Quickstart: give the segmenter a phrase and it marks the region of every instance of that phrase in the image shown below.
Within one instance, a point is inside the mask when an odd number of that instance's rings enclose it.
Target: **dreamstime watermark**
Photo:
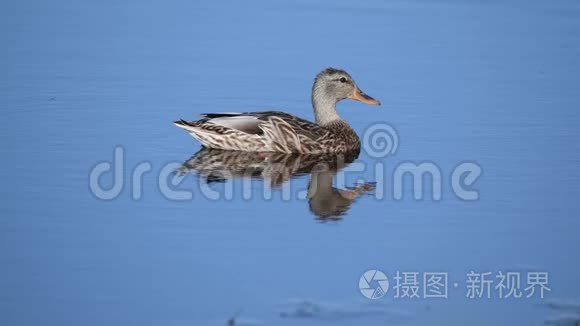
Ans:
[[[392,282],[390,283],[387,274],[379,270],[372,269],[363,273],[359,280],[359,290],[364,297],[374,300],[386,296],[390,284],[392,289],[392,298],[397,299],[447,299],[450,295],[450,289],[458,289],[459,292],[463,291],[463,296],[468,299],[529,299],[536,298],[543,299],[551,290],[549,280],[549,273],[544,271],[503,271],[491,272],[471,271],[465,274],[462,282],[456,281],[449,283],[450,278],[448,272],[436,271],[425,272],[411,271],[397,271],[391,276]]]
[[[149,161],[142,161],[131,167],[127,166],[128,151],[121,145],[114,148],[112,160],[98,162],[89,171],[89,190],[97,198],[103,200],[112,200],[119,197],[128,187],[132,200],[141,200],[145,191],[145,185],[151,185],[152,180],[163,197],[169,200],[184,201],[194,199],[195,194],[211,200],[229,200],[241,195],[244,200],[260,196],[265,199],[272,199],[274,190],[280,191],[282,200],[303,199],[312,196],[311,189],[294,189],[296,184],[288,181],[276,186],[275,180],[296,172],[296,159],[278,162],[265,160],[261,163],[260,178],[264,180],[262,189],[257,190],[252,181],[256,178],[256,164],[248,164],[245,171],[240,171],[240,164],[230,171],[226,168],[210,173],[202,169],[199,175],[217,177],[220,181],[242,176],[241,188],[237,187],[231,182],[227,182],[217,189],[207,182],[207,178],[197,178],[197,182],[183,182],[187,179],[188,173],[175,173],[184,169],[183,162],[169,162],[157,167]],[[474,186],[483,173],[483,169],[477,162],[469,160],[458,162],[447,173],[433,160],[404,161],[393,164],[393,158],[399,147],[399,134],[394,127],[386,123],[377,123],[368,127],[362,135],[362,150],[370,159],[344,164],[345,168],[330,170],[338,188],[348,188],[347,180],[355,178],[358,182],[375,182],[374,198],[381,200],[388,198],[399,201],[410,197],[415,200],[428,200],[439,201],[443,199],[444,189],[457,199],[465,201],[478,201],[480,194]],[[363,180],[356,176],[372,174],[372,180]],[[315,165],[310,172],[311,177],[321,169]],[[336,161],[345,159],[339,156]],[[339,161],[333,165],[341,165]]]

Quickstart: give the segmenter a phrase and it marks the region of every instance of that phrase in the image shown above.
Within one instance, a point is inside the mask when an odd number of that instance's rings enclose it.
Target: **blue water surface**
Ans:
[[[386,325],[541,325],[579,319],[579,195],[580,4],[574,1],[297,1],[289,4],[264,1],[33,1],[4,2],[1,17],[0,132],[0,325],[227,325],[270,325]],[[200,178],[192,173],[171,189],[190,190],[191,200],[169,200],[159,186],[159,176],[168,164],[179,165],[200,149],[198,143],[171,123],[178,118],[195,119],[197,113],[278,109],[312,120],[310,91],[315,74],[330,65],[348,70],[365,92],[383,101],[380,109],[351,101],[340,102],[339,113],[361,134],[376,122],[387,122],[396,129],[400,144],[393,156],[376,158],[363,151],[356,162],[366,169],[348,172],[346,186],[356,184],[358,179],[385,185],[382,200],[371,194],[360,197],[340,219],[323,221],[311,212],[307,198],[295,196],[285,200],[277,190],[269,200],[261,195],[265,183],[255,180],[250,185],[255,195],[243,199],[241,179],[210,185],[219,195],[229,184],[236,190],[230,200],[206,198],[200,189]],[[549,291],[544,299],[467,298],[466,279],[469,272],[528,271],[549,272]],[[442,169],[442,200],[414,200],[410,181],[401,200],[394,200],[391,186],[394,169],[403,162],[430,162]],[[448,272],[448,299],[394,298],[395,272]],[[115,147],[124,150],[123,189],[114,200],[101,200],[90,191],[89,173],[99,162],[112,162]],[[453,194],[450,177],[455,166],[466,161],[477,163],[484,171],[473,187],[479,191],[479,201],[462,201]],[[391,287],[381,300],[368,300],[359,292],[359,277],[369,269],[380,269],[390,277]],[[152,167],[143,177],[140,199],[133,198],[132,171],[143,162]],[[286,182],[297,193],[307,188],[308,173]],[[101,178],[105,189],[113,184],[112,173]],[[380,162],[385,173],[378,176],[371,167]]]

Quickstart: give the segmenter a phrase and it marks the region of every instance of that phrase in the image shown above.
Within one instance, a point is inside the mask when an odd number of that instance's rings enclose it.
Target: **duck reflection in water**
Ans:
[[[203,148],[183,164],[178,173],[183,174],[191,172],[199,174],[202,179],[209,183],[214,182],[223,182],[228,179],[241,178],[251,178],[269,182],[272,188],[280,187],[286,182],[292,178],[309,175],[309,180],[307,193],[310,211],[321,221],[340,220],[347,212],[354,201],[361,196],[374,190],[376,184],[371,182],[359,184],[343,189],[339,189],[332,186],[332,179],[338,172],[356,159],[359,153],[304,155],[306,154],[294,154],[267,152],[262,153],[235,151]]]

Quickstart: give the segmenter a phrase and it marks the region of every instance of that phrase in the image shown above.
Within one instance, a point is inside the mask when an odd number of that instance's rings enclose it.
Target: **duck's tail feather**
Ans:
[[[188,129],[188,127],[192,127],[195,125],[195,121],[191,122],[186,121],[186,120],[181,119],[179,120],[174,122],[175,125],[181,128]]]
[[[205,147],[209,147],[211,148],[215,147],[214,137],[216,136],[215,132],[208,130],[198,121],[188,121],[182,119],[173,122],[175,125],[185,130]]]

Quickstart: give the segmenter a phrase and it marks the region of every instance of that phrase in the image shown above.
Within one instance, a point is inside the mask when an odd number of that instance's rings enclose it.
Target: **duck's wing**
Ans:
[[[251,134],[261,134],[262,132],[259,126],[262,122],[257,115],[250,113],[204,113],[204,114],[199,115],[205,119],[199,120],[200,122],[209,123],[236,130],[246,133]]]
[[[260,122],[255,117],[230,113],[212,114],[202,115],[202,119],[194,121],[179,120],[174,122],[175,125],[186,130],[192,136],[201,143],[204,147],[228,150],[232,150],[249,151],[253,152],[262,150],[267,151],[265,142],[262,136],[263,133],[259,127]]]
[[[276,111],[266,111],[262,112],[226,113],[210,113],[202,114],[202,119],[195,121],[175,121],[176,125],[187,130],[206,147],[223,149],[249,151],[273,151],[290,153],[294,152],[305,153],[319,152],[319,140],[328,136],[330,131],[323,127],[306,120],[287,113]]]
[[[200,114],[209,122],[231,128],[250,133],[260,134],[264,133],[261,127],[264,123],[268,123],[273,119],[282,121],[289,125],[294,133],[300,134],[314,140],[326,135],[329,131],[325,128],[319,125],[291,114],[279,111],[264,111],[260,112],[228,113],[210,113]]]

